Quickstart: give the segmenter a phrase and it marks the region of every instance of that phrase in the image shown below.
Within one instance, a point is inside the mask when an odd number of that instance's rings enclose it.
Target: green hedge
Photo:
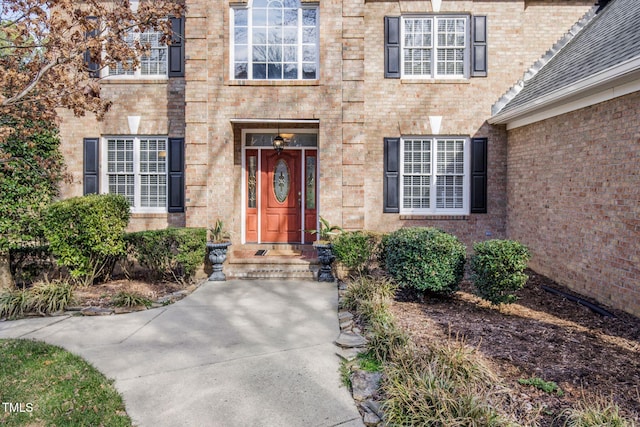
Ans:
[[[110,275],[116,260],[126,253],[124,236],[130,215],[129,203],[124,196],[110,194],[94,195],[72,198],[56,202],[49,206],[45,213],[45,236],[50,245],[50,249],[59,265],[67,267],[72,277],[79,279],[86,285],[102,280]]]
[[[383,242],[383,256],[385,268],[396,281],[403,287],[413,288],[419,291],[426,291],[444,294],[449,294],[455,291],[463,277],[466,254],[466,248],[456,237],[445,232],[434,228],[417,227],[413,228],[402,228],[384,237]]]
[[[530,258],[530,253],[524,245],[516,241],[495,239],[474,244],[475,253],[471,259],[472,278],[477,294],[484,299],[494,304],[505,303],[512,303],[517,299],[514,292],[522,288],[529,277],[523,273]]]
[[[365,271],[369,268],[369,264],[376,250],[378,237],[372,233],[364,231],[354,231],[352,232],[344,232],[340,234],[332,240],[332,244],[333,252],[337,260],[350,270],[356,270],[360,272]]]
[[[204,261],[206,252],[206,228],[169,228],[168,229],[144,231],[127,234],[125,238],[128,245],[128,253],[137,260],[140,265],[149,269],[155,280],[166,280],[189,281]]]

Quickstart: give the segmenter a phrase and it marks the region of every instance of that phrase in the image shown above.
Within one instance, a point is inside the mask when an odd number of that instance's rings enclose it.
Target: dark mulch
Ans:
[[[408,291],[400,291],[393,307],[394,314],[401,325],[409,331],[417,345],[423,346],[431,341],[461,335],[469,345],[477,347],[516,392],[517,399],[534,407],[543,406],[540,424],[544,426],[559,425],[561,412],[583,399],[592,401],[599,396],[612,398],[626,414],[637,422],[640,411],[640,319],[623,312],[607,308],[615,317],[604,317],[579,304],[542,290],[543,285],[576,295],[553,281],[532,271],[528,271],[530,278],[525,288],[519,292],[519,302],[506,306],[492,306],[473,295],[470,282],[464,281],[460,290],[451,298],[422,297]],[[531,387],[518,384],[518,379],[539,377],[547,381],[555,381],[564,392],[563,396],[550,395]]]

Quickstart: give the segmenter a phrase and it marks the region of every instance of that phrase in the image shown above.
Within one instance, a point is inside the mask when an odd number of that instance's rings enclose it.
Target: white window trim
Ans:
[[[471,40],[470,15],[461,14],[459,15],[453,14],[439,15],[418,14],[420,15],[403,15],[401,18],[400,31],[400,53],[401,79],[428,80],[444,80],[469,79],[471,63],[470,59],[471,55]],[[436,51],[437,33],[437,27],[436,20],[446,18],[465,19],[465,36],[464,59],[464,73],[461,75],[445,75],[437,74],[437,55]],[[404,68],[405,32],[405,20],[414,18],[430,18],[433,20],[432,29],[432,71],[430,75],[419,75],[405,74]]]
[[[142,74],[141,63],[133,70],[134,74],[118,74],[110,75],[110,67],[106,66],[100,70],[100,77],[104,79],[115,80],[139,80],[143,79],[156,80],[168,80],[169,62],[169,46],[165,44],[166,54],[166,72],[163,74]],[[134,33],[134,37],[139,38],[141,33],[137,32],[139,33]]]
[[[319,3],[301,3],[298,12],[298,21],[302,23],[302,11],[305,9],[316,9],[316,59],[315,63],[316,69],[316,79],[305,79],[302,77],[303,69],[303,30],[303,25],[298,26],[297,62],[298,66],[298,78],[294,79],[253,79],[252,38],[253,25],[252,20],[252,6],[249,1],[246,5],[231,5],[229,17],[230,23],[230,31],[229,38],[230,42],[229,61],[229,79],[236,81],[280,81],[284,82],[291,81],[314,81],[319,80],[320,72],[320,12]],[[247,79],[235,79],[235,12],[240,9],[244,9],[248,11],[247,22],[247,53],[248,57],[247,64]]]
[[[416,215],[435,216],[452,215],[450,216],[470,215],[470,196],[471,148],[470,138],[465,136],[423,135],[403,136],[400,141],[400,179],[399,192],[400,214]],[[463,151],[464,159],[463,194],[463,207],[459,209],[436,208],[437,204],[436,179],[438,175],[436,170],[437,160],[437,153],[435,142],[439,139],[455,139],[464,141]],[[430,208],[426,209],[408,208],[404,208],[404,144],[405,140],[411,140],[413,139],[431,140],[431,161],[432,169],[430,179]]]
[[[168,157],[168,137],[155,135],[146,135],[142,136],[134,135],[109,135],[101,137],[100,158],[101,158],[100,165],[102,173],[100,179],[100,192],[104,194],[109,194],[108,151],[108,145],[107,141],[110,139],[133,139],[133,161],[134,169],[133,173],[134,177],[134,205],[130,207],[132,213],[168,213],[169,194],[168,169],[170,160]],[[140,139],[161,139],[165,140],[167,145],[166,159],[167,171],[164,172],[167,176],[166,197],[166,203],[164,207],[141,207],[140,151]]]

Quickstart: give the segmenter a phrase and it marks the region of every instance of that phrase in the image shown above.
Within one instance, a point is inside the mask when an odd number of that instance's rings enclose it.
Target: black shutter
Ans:
[[[99,193],[99,138],[84,138],[83,143],[83,194],[85,195],[94,193],[95,194]]]
[[[168,212],[184,212],[184,186],[185,182],[184,177],[184,138],[169,138],[168,163],[169,161],[168,176]]]
[[[471,77],[486,77],[488,72],[487,55],[488,55],[487,48],[487,16],[472,16],[472,64]]]
[[[95,78],[99,78],[99,64],[91,60],[91,54],[90,49],[86,48],[84,55],[84,62],[89,72],[90,77]],[[96,37],[98,34],[98,28],[86,32],[85,37],[86,40]],[[97,24],[97,17],[87,17],[87,22],[95,21]]]
[[[183,77],[184,75],[185,52],[184,33],[184,18],[176,18],[172,17],[171,19],[172,35],[171,41],[168,47],[168,60],[169,64],[168,77]]]
[[[384,18],[384,35],[385,39],[384,54],[385,68],[384,66],[385,78],[400,78],[400,17],[390,17],[388,16]]]
[[[399,213],[399,202],[400,178],[399,174],[400,166],[400,138],[384,138],[384,164],[383,195],[384,205],[383,212],[388,213]]]
[[[471,213],[487,213],[487,158],[488,138],[472,138],[471,143]]]

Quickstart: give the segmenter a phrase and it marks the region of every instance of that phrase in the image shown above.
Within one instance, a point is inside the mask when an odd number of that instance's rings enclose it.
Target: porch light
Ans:
[[[273,147],[276,151],[278,154],[283,150],[285,145],[285,141],[283,137],[278,134],[273,140],[272,143]]]

